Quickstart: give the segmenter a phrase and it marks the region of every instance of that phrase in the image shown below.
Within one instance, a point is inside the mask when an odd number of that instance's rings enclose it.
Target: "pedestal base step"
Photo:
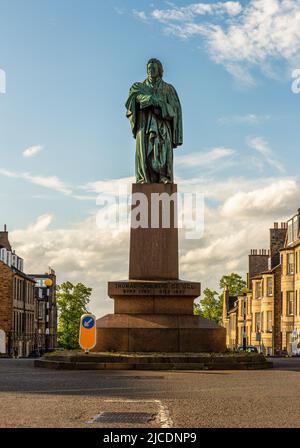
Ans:
[[[46,355],[41,359],[35,361],[35,366],[56,369],[79,370],[183,370],[254,370],[272,368],[273,364],[267,360],[262,354],[215,354],[193,353],[98,353],[91,353],[87,355],[80,353],[71,352],[64,354],[54,354]]]

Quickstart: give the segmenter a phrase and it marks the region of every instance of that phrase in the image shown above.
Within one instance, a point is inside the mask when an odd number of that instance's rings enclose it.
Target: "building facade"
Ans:
[[[48,309],[45,318],[47,325],[45,325],[45,332],[50,334],[47,343],[39,344],[39,301],[37,298],[37,285],[36,280],[37,276],[28,275],[24,273],[24,264],[22,259],[13,251],[9,242],[7,229],[5,225],[4,231],[0,231],[0,353],[5,355],[25,357],[30,356],[38,350],[42,352],[56,347],[56,325],[57,321],[56,314],[55,279],[55,275],[54,271],[41,277],[48,277],[52,284],[48,291],[49,297],[46,303],[50,302],[51,306],[47,305]]]
[[[285,223],[276,223],[270,230],[270,248],[266,250],[251,250],[249,257],[249,266],[247,278],[247,287],[241,296],[230,297],[228,290],[224,290],[223,313],[223,324],[226,328],[227,338],[227,348],[234,349],[239,346],[254,345],[261,352],[267,355],[278,355],[283,353],[294,354],[300,354],[300,236],[299,232],[300,226],[300,208],[297,214]]]
[[[30,276],[35,282],[35,317],[36,339],[36,349],[41,352],[53,350],[57,347],[57,315],[56,292],[56,278],[55,271],[50,268],[49,273],[41,274],[31,274]]]
[[[280,250],[282,270],[281,283],[282,305],[281,321],[282,341],[282,345],[286,348],[289,353],[300,353],[300,236],[299,232],[300,224],[300,209],[297,214],[287,221],[287,233],[284,247]]]

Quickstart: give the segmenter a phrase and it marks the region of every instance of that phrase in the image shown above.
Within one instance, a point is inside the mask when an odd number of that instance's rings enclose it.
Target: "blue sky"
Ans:
[[[177,180],[184,182],[191,178],[207,185],[203,191],[207,199],[207,235],[203,242],[187,247],[182,260],[184,272],[189,272],[189,259],[211,252],[219,233],[213,222],[231,222],[234,214],[236,224],[228,229],[229,235],[236,235],[237,228],[253,225],[253,235],[257,235],[257,218],[265,230],[273,221],[293,213],[297,205],[299,156],[298,141],[300,95],[293,94],[291,90],[293,68],[300,68],[299,1],[256,0],[236,2],[214,2],[122,0],[0,0],[0,68],[6,72],[6,94],[0,94],[0,176],[1,222],[7,223],[21,255],[26,256],[28,269],[34,268],[38,256],[45,255],[45,263],[55,264],[62,280],[67,276],[79,281],[85,281],[84,271],[93,272],[87,280],[98,290],[100,280],[104,285],[108,275],[114,276],[114,269],[96,252],[87,256],[82,266],[72,269],[67,253],[71,229],[76,225],[83,229],[87,222],[92,222],[96,211],[95,196],[105,185],[134,175],[134,143],[125,114],[124,105],[130,84],[145,77],[145,64],[150,57],[158,57],[164,63],[166,81],[175,85],[182,103],[184,118],[184,145],[175,152]],[[250,248],[246,235],[243,241],[245,249],[236,256],[228,254],[228,265],[221,265],[216,275],[227,269],[245,270],[245,254]],[[117,273],[126,273],[127,240],[125,235],[115,240],[116,248],[123,244],[123,252],[119,253]],[[191,276],[201,275],[212,288],[217,282],[200,264]],[[65,249],[58,259],[49,255],[58,243]],[[24,157],[23,152],[31,147],[38,147],[31,157]],[[267,232],[251,244],[267,242]],[[101,246],[102,254],[111,253],[112,247]],[[92,247],[96,232],[87,232]],[[231,242],[219,240],[224,247]],[[97,279],[97,262],[101,267]],[[29,236],[29,228],[36,230]],[[78,242],[80,255],[83,249]]]

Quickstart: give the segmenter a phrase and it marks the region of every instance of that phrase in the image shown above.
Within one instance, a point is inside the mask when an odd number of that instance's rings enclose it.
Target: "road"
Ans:
[[[274,369],[258,371],[158,371],[154,372],[130,371],[63,371],[34,368],[31,360],[0,359],[0,427],[55,427],[59,428],[76,427],[126,427],[130,428],[173,427],[300,427],[300,358],[274,360]],[[96,421],[93,417],[98,416],[103,412],[109,412],[114,414],[104,414],[113,418],[113,422]],[[126,416],[131,422],[124,423],[124,412],[135,413]]]

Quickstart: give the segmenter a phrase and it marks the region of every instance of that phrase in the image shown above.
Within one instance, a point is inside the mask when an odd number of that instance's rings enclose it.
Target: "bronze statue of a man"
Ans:
[[[173,183],[173,149],[183,143],[182,114],[180,102],[175,88],[171,85],[163,81],[163,67],[160,61],[156,59],[150,59],[147,65],[147,77],[146,81],[134,83],[130,89],[129,97],[126,103],[127,116],[131,124],[133,135],[136,140],[136,183]]]

